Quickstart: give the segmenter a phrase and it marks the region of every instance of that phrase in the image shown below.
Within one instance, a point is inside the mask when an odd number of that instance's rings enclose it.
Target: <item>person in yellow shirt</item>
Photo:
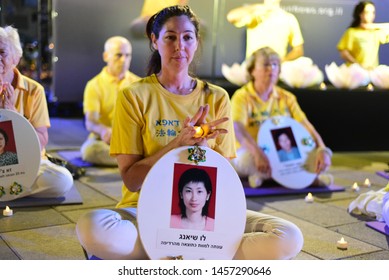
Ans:
[[[50,126],[50,122],[45,92],[43,86],[37,82],[21,74],[19,70],[16,68],[23,54],[19,35],[17,29],[11,26],[0,27],[0,82],[1,86],[0,91],[0,109],[7,109],[18,113],[26,118],[35,130],[37,134],[41,149],[41,159],[38,173],[29,190],[22,189],[20,193],[15,194],[14,199],[28,196],[50,198],[62,197],[73,187],[73,178],[71,173],[65,167],[55,164],[48,159],[46,153],[46,146],[48,142],[48,129]]]
[[[99,209],[83,215],[77,222],[76,230],[80,242],[87,253],[105,259],[148,259],[141,242],[136,223],[137,203],[144,179],[156,162],[168,152],[178,147],[195,145],[206,146],[218,152],[226,158],[235,158],[235,144],[233,124],[230,120],[231,116],[231,108],[228,94],[224,89],[189,75],[189,69],[199,44],[199,19],[188,6],[174,6],[166,8],[150,19],[147,25],[147,34],[153,51],[148,68],[148,76],[124,89],[118,98],[115,114],[110,154],[116,156],[123,181],[122,198],[115,209]],[[303,239],[300,229],[289,221],[252,211],[247,211],[246,230],[234,259],[288,259],[294,257],[302,249]],[[196,131],[194,127],[202,124],[211,127],[209,134],[199,138],[195,137]]]
[[[81,147],[81,152],[83,160],[98,165],[113,166],[117,165],[116,159],[109,157],[109,145],[111,140],[112,126],[112,122],[115,104],[119,90],[133,82],[141,78],[128,70],[130,66],[132,55],[132,47],[130,43],[126,38],[119,36],[110,37],[105,43],[104,48],[103,58],[107,65],[102,69],[100,73],[93,78],[87,83],[84,93],[83,109],[85,116],[85,125],[90,134]]]
[[[277,86],[280,70],[281,60],[277,52],[267,46],[256,51],[247,61],[247,70],[250,76],[250,81],[235,92],[231,98],[232,110],[232,114],[237,144],[237,156],[231,162],[238,174],[243,177],[248,176],[250,187],[259,187],[264,180],[271,178],[271,165],[264,151],[259,147],[257,138],[261,123],[272,116],[288,116],[301,123],[311,135],[316,144],[317,148],[315,163],[315,170],[317,174],[321,174],[327,170],[331,164],[332,151],[326,147],[321,137],[314,127],[309,121],[299,105],[296,98],[292,93]],[[332,175],[328,174],[324,174],[318,178],[323,184],[328,185],[332,183]]]
[[[257,4],[245,5],[231,10],[227,15],[227,20],[238,28],[247,27],[246,36],[246,59],[256,50],[263,47],[270,47],[276,51],[280,56],[282,61],[288,61],[296,59],[304,55],[303,38],[298,21],[294,15],[284,10],[280,7],[281,0],[264,0],[263,4]]]
[[[353,14],[353,20],[349,28],[345,32],[338,43],[337,48],[341,57],[346,63],[348,65],[356,63],[368,70],[376,68],[379,64],[379,51],[380,45],[389,43],[389,23],[374,23],[375,17],[375,6],[373,2],[369,1],[361,1],[355,6]]]

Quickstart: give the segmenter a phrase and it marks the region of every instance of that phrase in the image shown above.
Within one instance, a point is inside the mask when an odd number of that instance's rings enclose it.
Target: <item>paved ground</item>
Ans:
[[[348,204],[359,194],[352,191],[351,187],[354,182],[362,183],[368,177],[373,185],[369,188],[362,188],[360,192],[378,190],[386,186],[387,180],[374,173],[386,168],[389,157],[389,152],[360,152],[358,153],[334,153],[333,165],[330,171],[335,176],[335,184],[347,187],[344,192],[325,194],[315,196],[315,203],[309,204],[304,202],[304,195],[290,195],[247,198],[247,207],[253,210],[280,216],[293,222],[300,227],[304,235],[304,246],[302,252],[295,258],[301,260],[322,259],[326,260],[339,259],[389,260],[389,237],[367,227],[365,223],[371,219],[364,216],[350,215],[347,211]],[[12,217],[0,217],[0,259],[9,260],[17,259],[40,260],[80,260],[85,258],[75,234],[75,224],[80,215],[93,208],[113,207],[119,199],[121,181],[117,170],[112,168],[88,168],[86,176],[75,182],[75,186],[83,198],[83,204],[42,207],[16,208]],[[49,149],[74,148],[79,147],[87,134],[80,119],[52,119],[53,126],[50,130],[50,138]],[[348,241],[349,249],[343,251],[336,248],[336,243],[342,236]]]

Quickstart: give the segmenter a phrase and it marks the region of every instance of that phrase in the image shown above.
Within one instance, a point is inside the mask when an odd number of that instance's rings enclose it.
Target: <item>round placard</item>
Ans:
[[[7,201],[28,195],[31,187],[37,175],[40,163],[41,156],[39,140],[35,131],[31,124],[21,115],[12,111],[4,109],[0,109],[0,131],[2,132],[0,136],[3,141],[0,140],[0,147],[2,151],[0,155],[0,201]]]
[[[232,259],[239,245],[244,232],[246,217],[246,201],[241,181],[231,165],[223,156],[209,148],[193,146],[177,148],[164,155],[152,168],[148,174],[142,186],[138,203],[137,219],[141,241],[150,259]],[[184,212],[187,218],[181,217]]]
[[[258,144],[266,154],[270,162],[272,170],[272,178],[280,184],[288,188],[295,189],[302,189],[307,187],[313,183],[317,175],[312,168],[310,163],[313,159],[315,147],[315,142],[309,133],[300,123],[289,117],[276,116],[268,119],[262,124],[258,133]]]

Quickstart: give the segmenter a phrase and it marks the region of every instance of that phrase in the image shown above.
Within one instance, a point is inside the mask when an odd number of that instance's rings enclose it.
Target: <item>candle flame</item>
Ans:
[[[352,187],[354,188],[358,188],[358,186],[357,182],[355,182]]]
[[[5,210],[7,211],[10,211],[9,205],[8,207],[7,205]]]
[[[368,186],[371,184],[369,179],[367,178],[366,177],[364,184]]]
[[[307,197],[310,198],[312,197],[312,193],[308,193]]]

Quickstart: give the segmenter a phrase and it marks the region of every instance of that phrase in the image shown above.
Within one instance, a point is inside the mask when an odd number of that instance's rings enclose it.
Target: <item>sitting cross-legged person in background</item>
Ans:
[[[248,176],[250,187],[257,187],[261,185],[264,180],[271,178],[271,165],[265,153],[258,145],[257,136],[261,123],[267,119],[274,116],[287,116],[293,118],[304,126],[311,135],[317,147],[314,171],[319,175],[316,183],[321,184],[328,185],[332,184],[333,179],[330,174],[323,173],[330,167],[332,153],[330,149],[326,147],[321,137],[314,127],[309,121],[297,102],[296,97],[291,93],[277,86],[280,70],[280,66],[281,60],[278,54],[272,49],[267,46],[256,51],[247,61],[247,70],[250,77],[250,81],[234,93],[231,99],[232,107],[232,114],[237,143],[237,157],[231,161],[235,169],[240,176],[244,177]]]
[[[71,174],[65,167],[52,163],[47,157],[45,148],[48,142],[48,127],[50,127],[50,122],[45,92],[43,87],[35,81],[21,74],[16,67],[21,59],[23,53],[18,32],[15,28],[9,26],[0,29],[0,56],[1,60],[0,73],[1,89],[0,108],[10,110],[18,113],[26,118],[36,131],[40,143],[41,151],[41,160],[37,176],[31,187],[30,191],[24,191],[14,198],[20,198],[25,196],[44,197],[62,197],[70,190],[73,185],[73,178]]]
[[[108,39],[105,43],[103,57],[106,65],[101,72],[87,83],[84,93],[84,99],[83,103],[85,118],[85,125],[90,134],[86,141],[82,144],[81,151],[82,159],[93,164],[107,166],[117,166],[116,159],[109,157],[109,147],[111,139],[112,129],[112,122],[117,95],[120,89],[139,79],[139,77],[128,70],[130,66],[132,55],[132,47],[130,43],[125,37],[115,36]]]

